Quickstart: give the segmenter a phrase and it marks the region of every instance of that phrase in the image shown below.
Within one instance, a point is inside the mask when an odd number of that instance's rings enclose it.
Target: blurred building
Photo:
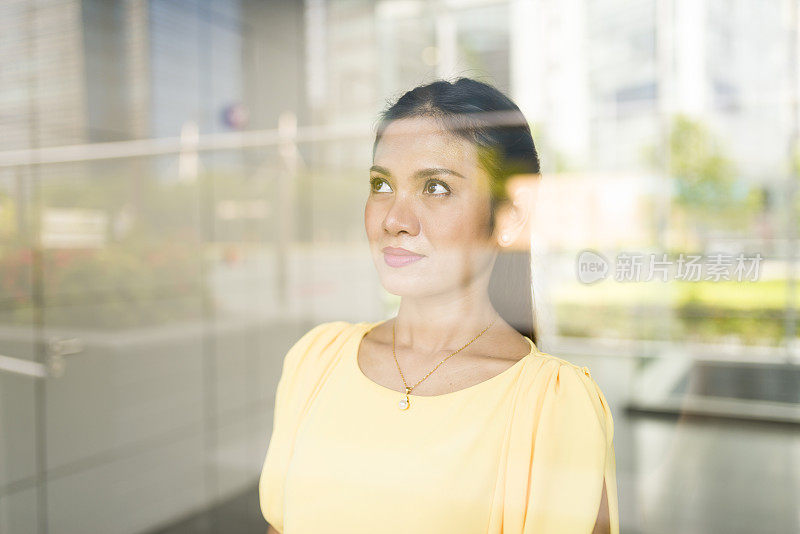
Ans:
[[[1,150],[178,136],[187,120],[196,122],[201,135],[243,128],[275,128],[280,112],[289,109],[303,116],[304,9],[301,2],[274,3],[243,0],[200,1],[134,0],[71,0],[35,3],[21,0],[2,3],[0,14],[4,34],[3,85]],[[235,118],[235,106],[243,103],[247,119]]]
[[[87,142],[178,136],[187,122],[196,123],[199,135],[243,128],[275,128],[281,111],[293,110],[300,124],[372,123],[386,102],[401,91],[437,76],[478,76],[509,92],[527,114],[542,144],[551,150],[543,161],[546,169],[632,169],[650,166],[645,152],[667,136],[670,116],[685,112],[707,121],[744,174],[759,181],[771,181],[765,174],[786,172],[776,162],[785,159],[793,118],[782,111],[792,95],[787,69],[789,46],[774,36],[787,30],[787,1],[760,3],[744,0],[568,0],[458,1],[360,0],[341,2],[318,0],[273,3],[239,0],[169,2],[164,0],[74,0],[33,6],[25,1],[5,2],[2,8],[9,68],[4,69],[3,128],[0,149],[66,145]],[[329,163],[354,161],[348,154],[334,148],[324,155]]]

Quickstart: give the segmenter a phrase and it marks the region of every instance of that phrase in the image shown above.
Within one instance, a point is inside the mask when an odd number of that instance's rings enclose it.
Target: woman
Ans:
[[[530,253],[506,254],[512,243],[524,241],[530,203],[511,184],[538,176],[540,166],[530,130],[518,107],[495,87],[463,77],[453,83],[440,80],[407,92],[383,114],[376,133],[365,213],[365,227],[373,259],[385,289],[403,298],[396,317],[376,323],[327,322],[310,329],[287,353],[277,391],[273,431],[259,483],[261,510],[273,533],[294,534],[317,533],[618,533],[613,421],[605,397],[586,369],[536,349],[531,294]]]

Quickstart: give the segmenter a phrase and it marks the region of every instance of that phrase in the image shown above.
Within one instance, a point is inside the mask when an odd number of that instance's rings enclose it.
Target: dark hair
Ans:
[[[508,179],[517,174],[538,174],[540,170],[539,160],[528,123],[517,105],[495,87],[463,76],[452,82],[440,80],[409,90],[381,114],[373,147],[373,159],[378,144],[388,126],[395,120],[416,117],[429,117],[437,120],[447,130],[475,144],[479,149],[479,161],[490,177],[491,215],[488,230],[490,234],[494,232],[497,207],[503,202],[509,200],[507,185]],[[534,319],[531,268],[531,252],[529,248],[523,251],[501,250],[493,269],[489,285],[489,297],[494,307],[506,322],[538,344]]]

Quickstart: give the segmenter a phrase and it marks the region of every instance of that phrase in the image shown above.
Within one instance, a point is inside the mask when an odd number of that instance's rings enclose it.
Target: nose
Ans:
[[[383,225],[384,230],[389,233],[394,234],[404,231],[409,234],[416,235],[419,230],[419,221],[416,215],[413,203],[410,199],[403,198],[402,195],[397,195],[392,202],[387,211],[384,218]]]

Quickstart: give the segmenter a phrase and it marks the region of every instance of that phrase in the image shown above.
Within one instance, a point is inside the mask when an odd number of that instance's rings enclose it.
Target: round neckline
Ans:
[[[484,389],[510,375],[523,366],[535,350],[535,345],[529,337],[524,336],[528,342],[531,350],[508,368],[497,374],[487,379],[467,387],[454,391],[437,395],[419,395],[411,393],[408,396],[416,401],[427,402],[439,399],[447,399]],[[387,320],[372,323],[368,322],[362,322],[355,324],[359,329],[355,338],[354,348],[348,358],[350,363],[359,379],[373,389],[387,393],[399,398],[405,393],[389,388],[374,381],[364,374],[358,362],[358,356],[361,343],[367,334],[378,325]]]

